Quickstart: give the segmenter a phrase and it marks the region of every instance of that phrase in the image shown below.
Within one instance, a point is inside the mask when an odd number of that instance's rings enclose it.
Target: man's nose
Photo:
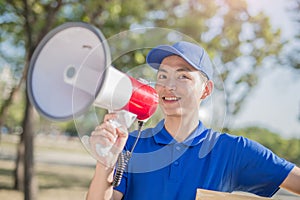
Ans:
[[[169,90],[176,90],[176,80],[173,78],[169,78],[165,83],[165,88]]]

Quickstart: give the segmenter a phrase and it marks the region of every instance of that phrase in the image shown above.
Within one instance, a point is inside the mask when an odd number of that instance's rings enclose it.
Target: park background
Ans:
[[[80,143],[73,121],[62,123],[49,121],[39,116],[29,102],[26,95],[26,77],[29,61],[35,48],[43,36],[56,26],[68,21],[83,21],[92,24],[100,29],[107,38],[123,31],[146,27],[161,27],[175,30],[190,36],[205,47],[219,70],[219,77],[222,81],[219,87],[224,86],[226,95],[225,107],[226,113],[225,119],[220,128],[233,134],[246,136],[259,142],[288,160],[300,165],[300,96],[299,25],[299,0],[263,0],[259,2],[248,0],[220,0],[206,1],[202,0],[156,1],[147,2],[135,0],[122,1],[118,0],[108,1],[84,1],[76,0],[68,1],[0,0],[0,99],[0,125],[1,129],[0,150],[0,199],[84,199],[92,175],[95,162]],[[116,60],[114,64],[119,70],[124,71],[144,63],[146,52],[137,50],[124,55],[123,59]],[[277,198],[284,199],[300,199],[283,191]]]

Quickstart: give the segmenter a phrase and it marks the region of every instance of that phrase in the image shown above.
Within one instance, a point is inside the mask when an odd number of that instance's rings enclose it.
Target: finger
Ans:
[[[105,135],[101,133],[101,134],[91,136],[89,140],[89,141],[93,148],[95,148],[95,145],[98,144],[99,144],[105,147],[107,146],[111,146],[113,144]]]
[[[116,135],[116,130],[114,126],[109,122],[105,122],[100,125],[96,127],[94,131],[97,133],[98,132],[102,132],[100,131],[105,130],[112,133],[114,135]]]
[[[115,147],[117,147],[117,149],[121,149],[121,151],[124,147],[128,138],[128,134],[127,129],[124,129],[118,128],[117,127],[116,132],[118,136],[117,139],[115,143]]]
[[[122,137],[128,137],[128,131],[126,127],[125,126],[121,126],[117,128],[116,127],[116,132],[117,136]]]
[[[106,122],[104,122],[101,126],[101,128],[109,132],[115,136],[117,136],[116,129],[116,128],[113,124],[108,121]]]
[[[113,113],[109,113],[104,116],[104,120],[102,121],[106,122],[110,120],[113,120],[117,118],[117,114]]]
[[[110,130],[104,129],[106,128],[100,128],[102,129],[97,129],[91,133],[91,136],[100,136],[109,140],[110,142],[115,143],[116,139],[119,136],[116,134],[116,130],[113,130],[113,132]]]
[[[98,134],[96,133],[98,133],[102,130],[101,126],[97,126],[94,130],[94,131],[91,132],[91,136],[96,135]]]
[[[112,143],[116,143],[115,142],[117,138],[117,134],[113,134],[112,132],[108,131],[105,129],[101,132],[101,136],[107,139]]]

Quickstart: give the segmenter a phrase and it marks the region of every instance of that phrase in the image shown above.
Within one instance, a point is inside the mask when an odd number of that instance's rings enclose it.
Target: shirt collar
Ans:
[[[178,143],[168,132],[165,128],[164,125],[164,120],[163,120],[158,123],[158,124],[154,129],[154,139],[157,144],[163,144],[165,145]],[[196,129],[189,135],[187,139],[182,142],[179,142],[187,146],[194,146],[198,144],[205,139],[206,134],[208,133],[209,129],[206,128],[200,120],[199,123]]]

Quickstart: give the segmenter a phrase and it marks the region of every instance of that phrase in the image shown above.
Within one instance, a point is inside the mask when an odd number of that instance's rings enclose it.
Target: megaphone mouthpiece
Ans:
[[[123,109],[127,110],[137,115],[137,119],[141,120],[145,120],[153,115],[157,108],[158,102],[158,96],[154,88],[133,78],[134,77],[130,77],[131,82],[133,86],[133,91],[130,99],[128,103]]]
[[[158,103],[158,96],[154,88],[146,84],[139,81],[132,77],[127,75],[124,73],[119,71],[113,67],[109,67],[106,71],[106,76],[104,82],[101,86],[99,93],[94,101],[94,105],[112,111],[126,110],[127,111],[137,115],[137,120],[144,120],[150,117],[156,110]]]

